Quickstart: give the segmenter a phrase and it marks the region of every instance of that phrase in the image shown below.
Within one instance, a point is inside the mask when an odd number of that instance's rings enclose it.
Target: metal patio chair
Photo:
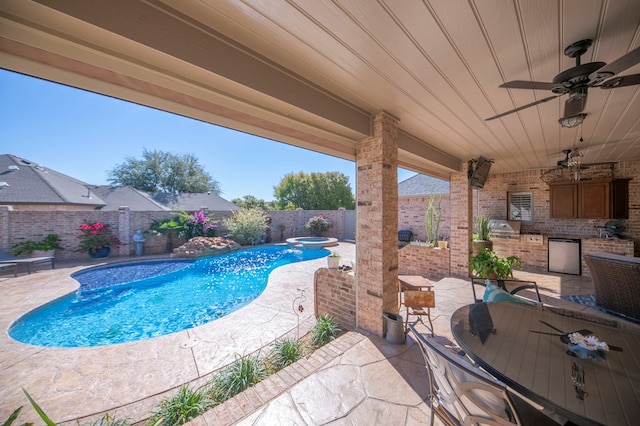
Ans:
[[[440,336],[433,337],[417,332],[412,323],[408,328],[415,338],[423,354],[429,375],[430,385],[431,416],[430,423],[433,426],[435,414],[447,425],[469,425],[473,424],[494,425],[518,425],[522,424],[510,395],[507,393],[506,386],[472,364],[465,356],[461,356],[459,352],[442,344]]]

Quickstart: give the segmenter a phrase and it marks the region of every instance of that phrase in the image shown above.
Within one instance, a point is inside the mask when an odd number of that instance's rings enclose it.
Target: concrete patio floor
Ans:
[[[107,411],[115,418],[146,419],[162,398],[175,393],[176,388],[186,382],[195,387],[207,381],[215,371],[233,361],[237,355],[246,355],[259,350],[285,334],[304,335],[313,325],[313,274],[318,268],[327,266],[324,258],[280,267],[272,273],[266,291],[247,307],[206,325],[157,338],[110,346],[83,348],[43,348],[17,342],[8,336],[8,327],[25,312],[75,290],[79,284],[68,275],[89,265],[104,264],[96,260],[57,266],[55,270],[42,270],[15,278],[8,274],[0,275],[0,326],[5,331],[0,336],[0,419],[5,420],[18,406],[25,405],[18,421],[40,421],[21,391],[26,389],[57,424],[78,424],[97,418]],[[358,330],[346,333],[306,358],[285,369],[191,422],[195,425],[322,424],[422,424],[428,422],[430,411],[427,403],[428,387],[427,375],[419,348],[409,337],[404,345],[392,345],[383,338]],[[593,293],[591,278],[531,271],[517,271],[517,278],[537,280],[545,304],[598,312],[560,299],[560,295]],[[435,283],[436,307],[432,313],[436,333],[451,338],[448,319],[454,310],[473,301],[468,279],[446,278]],[[341,252],[343,265],[355,259],[355,244],[342,243],[331,250]],[[299,316],[292,310],[292,302],[300,293],[297,288],[306,288],[305,311]],[[135,261],[149,258],[129,258]]]

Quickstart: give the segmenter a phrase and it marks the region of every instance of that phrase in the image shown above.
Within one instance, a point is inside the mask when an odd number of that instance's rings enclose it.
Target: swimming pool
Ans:
[[[46,347],[78,347],[108,345],[156,337],[191,328],[213,321],[247,305],[261,294],[266,286],[270,272],[282,265],[324,257],[330,254],[328,250],[305,250],[291,249],[284,246],[267,246],[194,261],[162,261],[121,264],[89,269],[73,275],[80,283],[80,290],[29,312],[10,327],[9,335],[20,342]]]

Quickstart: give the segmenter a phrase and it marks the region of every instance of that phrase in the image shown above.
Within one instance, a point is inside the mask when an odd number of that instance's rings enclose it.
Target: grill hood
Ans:
[[[492,239],[519,239],[520,235],[521,221],[495,220],[490,220],[491,236]]]

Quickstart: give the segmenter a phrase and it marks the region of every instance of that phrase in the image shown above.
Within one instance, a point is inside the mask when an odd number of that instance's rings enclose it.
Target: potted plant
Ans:
[[[328,268],[333,269],[338,269],[340,265],[340,254],[334,251],[330,253],[330,254],[327,258],[328,264]]]
[[[119,248],[120,244],[120,240],[114,235],[110,225],[97,222],[93,223],[85,223],[80,226],[81,235],[79,236],[80,244],[77,250],[79,252],[87,252],[91,258],[105,257],[109,255],[111,247]]]
[[[60,237],[56,234],[48,234],[43,240],[37,241],[29,240],[16,243],[11,247],[10,252],[15,256],[46,257],[53,256],[56,249],[63,250],[63,248],[60,244]]]
[[[475,232],[473,237],[472,246],[472,255],[479,255],[484,249],[493,250],[493,243],[490,239],[491,228],[490,219],[486,217],[477,216],[475,220]]]
[[[470,263],[470,267],[474,275],[480,278],[493,279],[491,280],[513,278],[513,268],[521,269],[522,265],[521,260],[515,256],[509,256],[505,258],[500,258],[493,250],[485,249],[477,255],[471,257]]]

